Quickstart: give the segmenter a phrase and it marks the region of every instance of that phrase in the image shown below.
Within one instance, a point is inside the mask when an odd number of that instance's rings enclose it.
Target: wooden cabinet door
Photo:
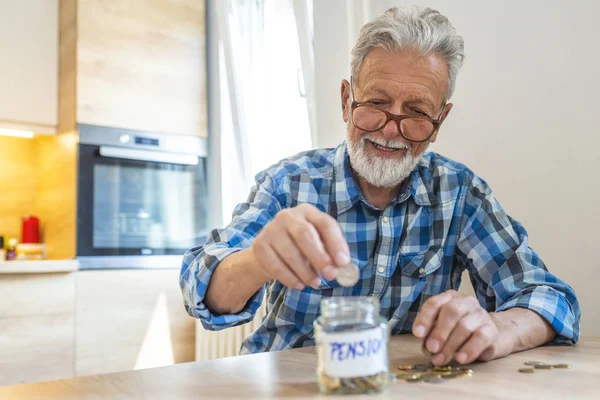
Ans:
[[[77,75],[77,120],[81,123],[126,128],[147,131],[207,136],[205,35],[205,0],[78,0]]]
[[[58,0],[30,0],[26,1],[0,0],[0,52],[1,56],[0,69],[0,128],[28,130],[49,134],[56,133],[58,116]]]
[[[74,371],[74,273],[58,273],[54,274],[18,274],[0,275],[0,290],[2,294],[0,304],[0,372],[0,386],[47,380],[73,378]]]
[[[104,271],[81,271],[77,273],[76,286],[76,319],[75,374],[78,376],[164,366],[194,360],[194,340],[195,336],[194,319],[188,316],[184,309],[178,282],[179,270],[106,270]]]

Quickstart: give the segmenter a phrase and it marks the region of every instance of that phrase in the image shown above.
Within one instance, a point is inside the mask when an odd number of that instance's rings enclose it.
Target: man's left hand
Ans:
[[[436,365],[444,365],[448,363],[454,358],[461,364],[467,364],[477,360],[487,361],[508,355],[512,352],[511,341],[508,333],[504,330],[499,329],[492,315],[482,308],[475,297],[462,294],[454,290],[450,290],[439,295],[433,296],[424,303],[413,325],[413,334],[425,341],[424,345],[428,351],[432,353],[432,363]]]

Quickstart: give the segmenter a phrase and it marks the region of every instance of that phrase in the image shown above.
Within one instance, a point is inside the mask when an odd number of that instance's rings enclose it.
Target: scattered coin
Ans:
[[[433,364],[429,363],[430,364],[416,364],[412,366],[414,368],[412,369],[417,369],[426,370],[430,369],[434,367]]]
[[[414,383],[416,382],[437,383],[442,383],[449,379],[453,379],[472,376],[473,370],[467,367],[439,366],[435,366],[430,363],[428,364],[404,365],[398,365],[398,371],[393,376],[398,380]]]
[[[468,376],[466,375],[462,375],[462,376],[455,372],[453,372],[443,376],[445,379],[453,379],[465,376]]]
[[[421,376],[419,374],[407,373],[399,373],[395,374],[395,377],[400,380],[406,380],[418,378]]]
[[[432,377],[425,379],[425,382],[430,383],[445,383],[446,381],[446,379],[439,377]]]
[[[552,366],[554,367],[552,368],[561,369],[569,369],[573,367],[569,364],[557,364]]]
[[[356,265],[352,264],[348,264],[348,265],[341,267],[337,269],[336,279],[340,285],[347,287],[354,286],[358,282],[360,274],[360,270]]]
[[[519,372],[528,373],[532,373],[536,370],[540,370],[561,369],[570,369],[572,366],[569,364],[547,364],[542,362],[536,361],[529,361],[524,363],[532,368],[525,368],[519,369]]]
[[[534,373],[535,371],[535,369],[533,368],[523,368],[519,369],[519,372],[524,373]]]

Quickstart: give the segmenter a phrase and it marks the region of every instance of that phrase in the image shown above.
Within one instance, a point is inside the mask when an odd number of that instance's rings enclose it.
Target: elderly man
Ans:
[[[321,298],[333,296],[372,296],[380,299],[381,315],[388,319],[392,334],[410,332],[424,340],[435,365],[444,365],[454,358],[460,363],[489,360],[548,343],[575,343],[579,336],[580,308],[573,289],[548,271],[537,253],[529,247],[526,230],[505,212],[486,183],[463,165],[426,150],[438,137],[441,125],[452,109],[450,100],[464,55],[462,40],[445,16],[431,9],[391,9],[363,27],[351,55],[351,77],[341,83],[342,118],[347,124],[347,140],[335,149],[317,149],[288,158],[258,174],[248,200],[235,209],[232,221],[226,228],[214,230],[205,244],[188,252],[184,258],[180,281],[187,311],[209,329],[218,330],[250,322],[266,295],[267,316],[242,346],[242,354],[314,345],[313,322],[318,315]],[[342,287],[335,279],[338,268],[353,262],[359,267],[359,281],[352,287]],[[468,270],[477,298],[457,293],[463,270]]]

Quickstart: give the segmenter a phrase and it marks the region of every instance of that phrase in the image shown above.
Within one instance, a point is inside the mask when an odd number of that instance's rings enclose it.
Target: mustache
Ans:
[[[363,135],[360,140],[363,145],[368,140],[378,145],[390,148],[399,149],[403,149],[410,150],[410,147],[400,141],[396,140],[392,140],[379,137],[372,135]]]

